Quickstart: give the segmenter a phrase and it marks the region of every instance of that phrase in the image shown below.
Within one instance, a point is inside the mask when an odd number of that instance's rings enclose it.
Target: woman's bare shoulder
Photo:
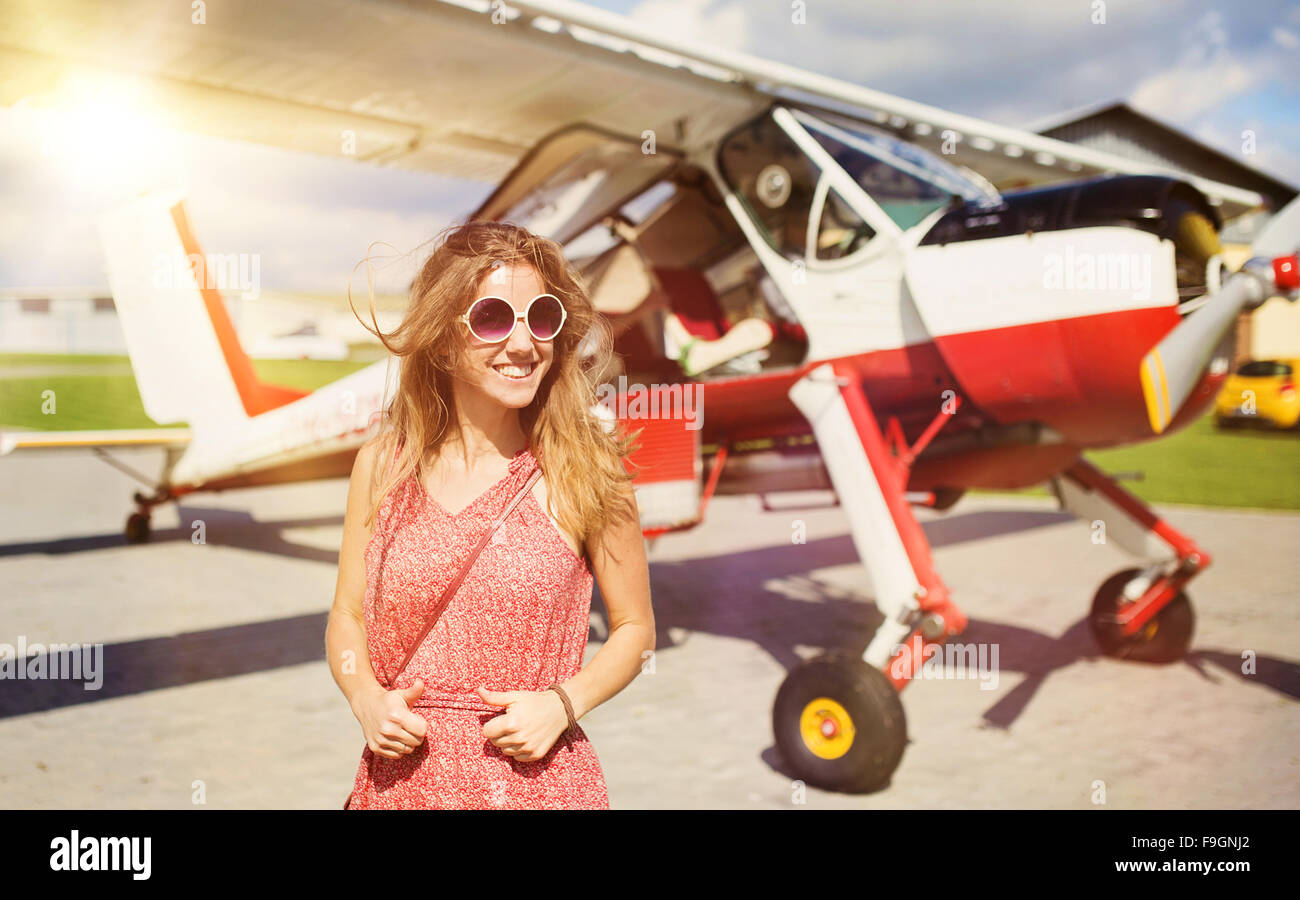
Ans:
[[[352,484],[367,484],[371,481],[374,471],[379,450],[377,437],[372,437],[362,444],[356,454],[351,473]]]
[[[376,435],[364,442],[357,452],[352,469],[350,483],[351,489],[355,490],[359,496],[365,497],[368,504],[372,498],[374,487],[374,475],[382,448],[382,438]]]
[[[358,450],[354,468],[361,467],[368,472],[373,470],[374,463],[377,457],[381,440],[381,436],[375,435],[365,441]]]
[[[575,555],[581,557],[582,553],[580,544],[571,535],[564,531],[555,514],[553,505],[550,501],[545,476],[539,478],[533,487],[531,493],[538,506],[554,528],[557,534]]]

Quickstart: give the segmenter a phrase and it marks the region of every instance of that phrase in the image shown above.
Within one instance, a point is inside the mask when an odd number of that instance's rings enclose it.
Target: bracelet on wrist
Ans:
[[[554,691],[559,695],[565,709],[566,716],[568,720],[568,725],[566,730],[570,735],[575,735],[577,730],[577,722],[570,699],[562,687],[558,683],[550,685],[547,689]]]

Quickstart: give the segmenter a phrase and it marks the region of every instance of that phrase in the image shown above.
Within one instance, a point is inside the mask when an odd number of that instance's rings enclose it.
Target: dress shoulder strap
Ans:
[[[394,452],[389,462],[388,475],[391,476],[396,466],[397,461],[401,454],[405,441],[404,435],[399,435],[397,438]]]

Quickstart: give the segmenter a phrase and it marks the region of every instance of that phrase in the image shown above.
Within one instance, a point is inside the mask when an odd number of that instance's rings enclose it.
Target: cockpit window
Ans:
[[[790,259],[804,259],[809,217],[818,174],[817,168],[769,114],[761,117],[730,135],[720,147],[719,167],[724,178],[774,248]]]
[[[858,122],[834,124],[800,110],[792,110],[795,116],[842,167],[902,230],[911,228],[937,209],[949,205],[955,197],[963,201],[1000,202],[1000,197],[991,187],[970,177],[955,167],[919,147]]]
[[[815,258],[819,260],[834,260],[850,256],[867,243],[875,235],[875,231],[850,206],[833,187],[828,189],[822,210],[819,226]]]
[[[512,222],[563,244],[574,239],[614,207],[659,180],[680,160],[680,154],[661,145],[656,153],[644,153],[641,141],[585,125],[576,125],[554,132],[535,146],[471,217]]]

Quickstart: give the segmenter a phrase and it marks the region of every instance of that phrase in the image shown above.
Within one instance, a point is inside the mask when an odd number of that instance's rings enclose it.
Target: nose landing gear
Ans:
[[[1102,584],[1094,598],[1088,620],[1094,638],[1105,655],[1109,657],[1156,663],[1176,662],[1185,656],[1193,637],[1195,618],[1192,606],[1185,593],[1180,591],[1148,621],[1131,634],[1125,633],[1123,612],[1138,600],[1127,589],[1131,585],[1145,583],[1137,580],[1143,573],[1142,569],[1132,568],[1118,572]]]
[[[1139,556],[1152,554],[1142,544],[1148,535],[1157,538],[1173,552],[1173,558],[1143,569],[1133,568],[1122,570],[1105,581],[1096,593],[1088,617],[1089,628],[1104,656],[1154,663],[1171,663],[1182,659],[1190,648],[1195,626],[1195,614],[1183,587],[1210,563],[1210,555],[1110,477],[1081,457],[1062,473],[1063,478],[1054,487],[1063,506],[1088,521],[1102,522],[1116,541]]]

